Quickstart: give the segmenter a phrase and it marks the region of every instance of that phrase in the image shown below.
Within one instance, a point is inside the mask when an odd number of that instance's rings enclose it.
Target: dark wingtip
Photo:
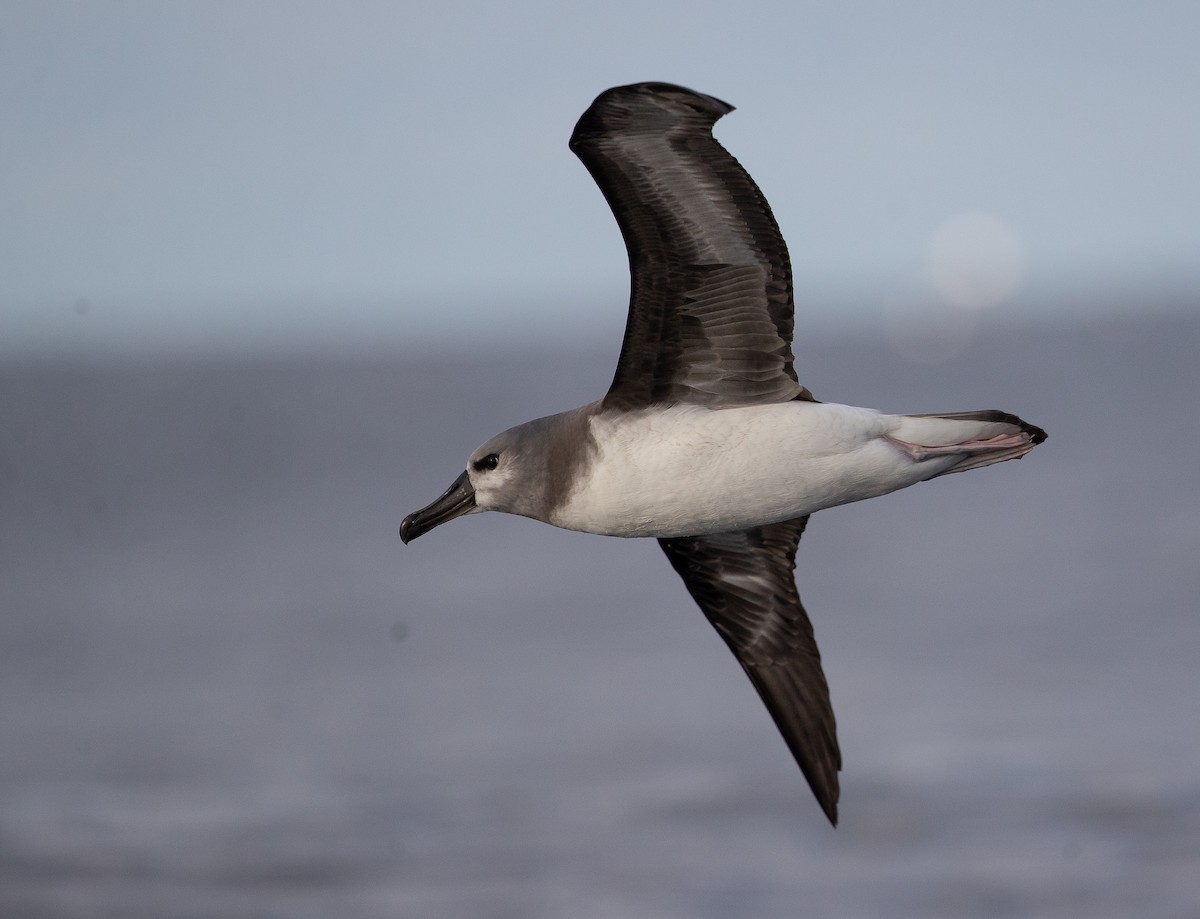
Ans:
[[[811,791],[821,809],[833,827],[838,825],[838,801],[841,794],[836,772],[824,779],[819,778],[807,770],[803,770]]]
[[[588,138],[623,131],[660,131],[671,125],[689,122],[710,128],[722,116],[734,110],[734,106],[721,100],[678,85],[662,82],[642,82],[608,89],[598,95],[576,124],[571,140],[573,148]]]
[[[608,91],[623,94],[650,96],[685,104],[690,108],[711,115],[714,121],[735,110],[735,106],[711,95],[698,92],[687,87],[665,82],[649,81],[616,88]]]
[[[821,807],[832,827],[836,828],[838,824],[838,811],[836,802],[831,801],[829,802],[819,801]]]

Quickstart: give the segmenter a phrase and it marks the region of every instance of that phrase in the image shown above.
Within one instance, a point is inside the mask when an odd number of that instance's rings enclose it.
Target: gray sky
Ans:
[[[8,2],[0,10],[0,350],[159,349],[329,340],[440,343],[462,335],[478,346],[524,334],[539,320],[561,335],[620,328],[628,289],[623,245],[602,198],[565,144],[576,118],[600,90],[645,78],[682,83],[738,105],[716,133],[764,187],[792,248],[799,300],[827,323],[919,309],[931,298],[967,307],[1004,308],[1040,290],[1104,291],[1160,285],[1197,290],[1196,252],[1200,252],[1200,4],[1072,2],[634,2],[416,3]]]

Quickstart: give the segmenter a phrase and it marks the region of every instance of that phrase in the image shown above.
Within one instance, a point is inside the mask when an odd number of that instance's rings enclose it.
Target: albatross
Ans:
[[[713,125],[734,106],[678,85],[649,82],[611,88],[599,95],[577,122],[569,144],[603,192],[624,237],[632,276],[628,319],[615,373],[609,391],[594,403],[512,427],[487,441],[470,455],[465,469],[439,499],[404,518],[399,534],[405,544],[456,517],[489,510],[521,515],[567,529],[612,536],[656,538],[692,597],[747,672],[831,824],[836,825],[841,761],[829,691],[810,621],[800,600],[793,574],[797,548],[810,516],[819,510],[888,493],[927,480],[1021,457],[1047,438],[1044,430],[1004,411],[892,414],[818,400],[797,378],[792,351],[794,312],[789,254],[771,209],[756,183],[712,135]]]

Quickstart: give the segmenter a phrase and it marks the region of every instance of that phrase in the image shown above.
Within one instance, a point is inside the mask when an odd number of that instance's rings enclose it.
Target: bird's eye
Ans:
[[[473,467],[476,471],[495,470],[499,463],[499,456],[494,453],[490,453],[473,463]]]

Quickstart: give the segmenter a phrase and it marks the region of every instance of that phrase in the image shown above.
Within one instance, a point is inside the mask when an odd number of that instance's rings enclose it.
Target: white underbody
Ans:
[[[937,447],[988,438],[1011,443],[1016,438],[1012,425],[892,415],[844,405],[796,401],[778,404],[714,410],[695,406],[656,407],[631,414],[599,414],[589,419],[596,452],[587,474],[547,521],[564,528],[606,535],[633,537],[668,537],[723,532],[800,517],[822,509],[889,493],[943,473],[963,461],[964,452],[937,451]],[[920,447],[935,448],[927,455]]]

